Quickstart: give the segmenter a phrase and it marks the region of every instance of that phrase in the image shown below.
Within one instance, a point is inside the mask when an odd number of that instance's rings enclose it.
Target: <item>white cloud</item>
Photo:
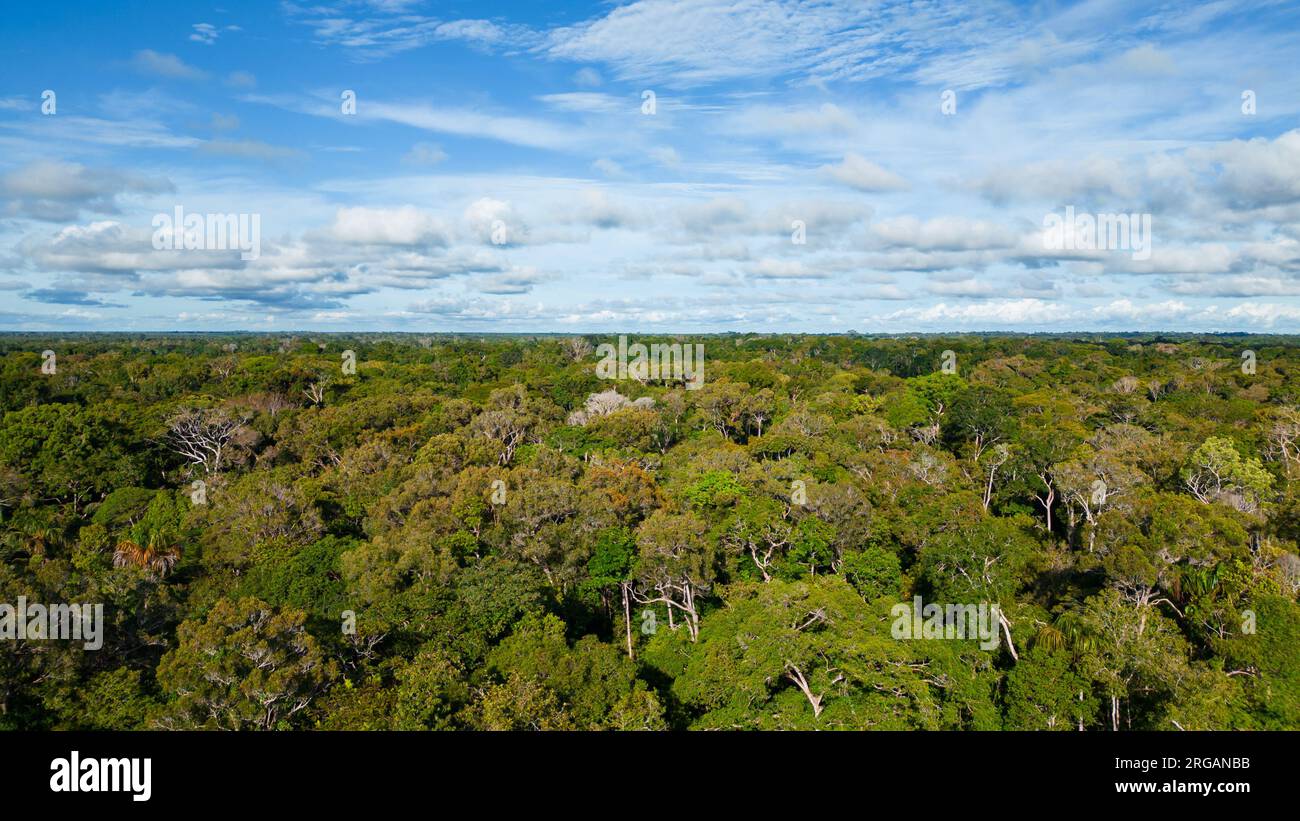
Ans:
[[[1116,157],[1093,155],[1079,159],[1056,159],[1030,162],[1018,167],[998,167],[968,186],[996,203],[1046,200],[1060,206],[1084,199],[1107,198],[1124,203],[1132,202],[1138,195],[1141,170],[1126,166]],[[1133,210],[1116,204],[1110,210]]]
[[[193,32],[189,36],[188,40],[206,45],[213,45],[219,38],[223,32],[236,32],[241,30],[239,26],[229,25],[224,27],[220,27],[207,23],[198,23],[192,25]]]
[[[1011,229],[985,221],[959,217],[940,217],[924,221],[912,216],[903,216],[878,222],[872,226],[872,232],[887,246],[903,246],[929,250],[975,250],[997,248],[1008,248],[1016,244],[1018,237]]]
[[[593,112],[608,113],[622,111],[626,112],[636,110],[636,106],[628,101],[609,94],[594,92],[566,92],[541,95],[535,98],[552,108],[563,111],[592,113]]]
[[[175,55],[157,52],[149,49],[145,49],[135,52],[130,64],[140,73],[156,77],[171,79],[193,80],[200,79],[206,76],[206,72],[189,65]]]
[[[527,226],[508,201],[497,200],[489,197],[483,197],[472,202],[465,210],[463,217],[472,234],[484,243],[498,246],[518,244],[526,240],[528,234]]]
[[[405,206],[393,209],[379,209],[356,207],[339,209],[330,230],[333,238],[341,242],[389,245],[444,245],[448,242],[447,230],[437,218],[412,206]]]
[[[661,82],[673,86],[716,83],[744,78],[797,75],[815,82],[864,78],[881,74],[914,71],[940,44],[961,49],[987,42],[992,37],[1006,38],[1025,24],[1009,10],[982,8],[977,16],[960,9],[892,2],[865,5],[851,0],[801,4],[769,0],[736,0],[726,3],[701,3],[690,0],[642,0],[614,7],[605,16],[550,31],[540,49],[553,58],[609,64],[620,78]]]
[[[447,153],[437,145],[425,142],[420,142],[413,145],[411,149],[403,156],[403,161],[408,164],[422,166],[432,166],[444,162],[448,157]]]
[[[1024,325],[1039,326],[1069,319],[1071,313],[1069,308],[1060,304],[1038,299],[1026,299],[992,301],[950,305],[944,302],[924,307],[905,308],[879,317],[885,321],[896,324],[916,323],[933,324],[954,323],[960,325],[976,324],[985,327]]]
[[[1173,74],[1178,70],[1174,60],[1170,54],[1151,44],[1147,43],[1135,47],[1121,54],[1116,60],[1117,65],[1122,71],[1146,75],[1162,75]]]
[[[537,39],[528,27],[517,25],[502,25],[486,19],[443,20],[415,13],[416,0],[370,0],[373,15],[349,17],[338,9],[327,6],[287,6],[290,17],[310,27],[317,42],[347,49],[357,60],[375,60],[439,42],[458,41],[480,50],[503,46],[521,46]]]
[[[836,165],[823,166],[820,171],[828,177],[858,190],[866,192],[880,192],[904,190],[909,184],[901,177],[855,153],[847,153],[842,162]]]
[[[764,258],[747,267],[747,273],[752,277],[760,279],[792,279],[797,280],[827,278],[829,273],[808,265],[799,260]]]
[[[1218,187],[1233,206],[1249,208],[1281,203],[1291,203],[1300,200],[1300,128],[1283,133],[1275,139],[1257,138],[1249,140],[1234,140],[1210,146],[1200,146],[1188,150],[1188,158],[1194,162],[1210,163],[1222,169],[1218,177]]]
[[[607,177],[614,178],[619,178],[627,176],[626,170],[617,162],[608,158],[599,158],[592,163],[592,168]]]
[[[675,149],[669,146],[660,146],[649,149],[648,153],[649,157],[661,166],[668,168],[678,168],[681,164],[681,157]]]
[[[603,79],[601,74],[593,68],[589,67],[584,67],[573,74],[573,81],[578,85],[582,87],[597,87],[603,84]]]
[[[4,201],[6,213],[12,216],[24,216],[42,220],[63,221],[75,220],[82,211],[104,214],[119,213],[119,198],[125,195],[157,193],[172,190],[172,184],[166,178],[152,178],[105,169],[92,169],[79,164],[54,161],[39,161],[13,171],[0,178],[0,200]]]
[[[773,135],[789,137],[806,137],[811,134],[820,135],[852,135],[863,127],[856,117],[839,105],[827,102],[815,107],[802,107],[792,108],[767,105],[750,106],[734,114],[728,123],[728,130],[734,134]]]
[[[363,100],[358,102],[357,117],[390,121],[434,132],[473,137],[481,137],[518,145],[551,149],[569,149],[585,143],[587,139],[580,133],[543,120],[517,116],[489,114],[465,109],[440,108],[421,104],[389,103]]]

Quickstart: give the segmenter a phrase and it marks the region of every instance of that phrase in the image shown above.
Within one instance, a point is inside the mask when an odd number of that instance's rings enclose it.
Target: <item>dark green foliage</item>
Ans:
[[[901,574],[899,559],[894,553],[882,547],[872,545],[861,551],[856,551],[845,554],[840,572],[853,588],[867,601],[873,601],[883,596],[896,596],[900,594]]]

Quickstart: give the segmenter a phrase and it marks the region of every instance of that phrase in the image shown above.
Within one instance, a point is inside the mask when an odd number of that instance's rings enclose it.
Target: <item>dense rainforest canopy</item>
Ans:
[[[19,729],[225,728],[230,729],[1300,729],[1300,340],[1280,337],[1127,335],[895,337],[732,334],[676,340],[704,344],[704,384],[596,377],[598,336],[218,335],[7,335],[0,340],[0,601],[104,603],[103,647],[40,639],[0,640],[0,728]],[[918,597],[927,602],[997,604],[999,640],[896,638],[894,611]]]

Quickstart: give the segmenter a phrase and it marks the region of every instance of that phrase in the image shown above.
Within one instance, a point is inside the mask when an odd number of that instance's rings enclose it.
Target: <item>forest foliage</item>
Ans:
[[[736,334],[699,337],[707,362],[704,384],[596,377],[598,337],[403,335],[0,335],[0,602],[103,602],[106,622],[101,650],[66,641],[0,640],[0,729],[920,729],[953,730],[1300,729],[1300,341],[1285,337],[1132,335],[891,337]],[[895,606],[915,601],[997,604],[997,647],[968,639],[900,640],[893,633]]]

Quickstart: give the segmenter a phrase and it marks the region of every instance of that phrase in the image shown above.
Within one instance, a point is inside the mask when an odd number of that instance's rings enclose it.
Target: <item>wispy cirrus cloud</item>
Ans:
[[[285,7],[291,19],[311,29],[313,39],[320,44],[339,47],[358,61],[377,60],[441,42],[459,42],[480,49],[525,45],[539,37],[530,27],[472,18],[446,20],[414,13],[417,4],[404,2],[381,3],[321,5],[305,6],[286,2]]]

